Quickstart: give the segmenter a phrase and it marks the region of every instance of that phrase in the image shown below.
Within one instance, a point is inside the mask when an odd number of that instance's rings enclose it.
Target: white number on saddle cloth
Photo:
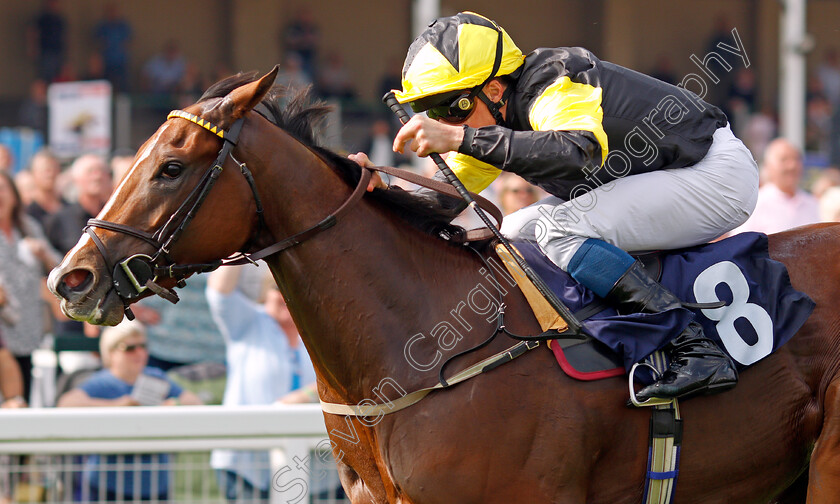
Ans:
[[[737,265],[729,261],[721,261],[707,268],[696,278],[693,290],[698,303],[720,302],[715,292],[716,287],[722,283],[727,285],[731,291],[733,298],[731,303],[720,308],[700,310],[706,317],[717,322],[716,329],[725,348],[732,358],[743,365],[750,365],[772,353],[774,341],[773,322],[769,314],[759,305],[748,302],[749,287],[745,277]],[[740,318],[747,320],[757,334],[757,341],[750,345],[736,330],[735,321]]]

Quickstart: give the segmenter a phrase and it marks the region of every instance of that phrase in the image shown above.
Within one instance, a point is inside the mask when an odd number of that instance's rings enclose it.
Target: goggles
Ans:
[[[472,92],[467,92],[459,95],[452,100],[446,100],[442,103],[434,107],[429,108],[426,112],[427,116],[434,120],[442,120],[448,123],[460,123],[465,121],[470,115],[475,107],[475,99]]]

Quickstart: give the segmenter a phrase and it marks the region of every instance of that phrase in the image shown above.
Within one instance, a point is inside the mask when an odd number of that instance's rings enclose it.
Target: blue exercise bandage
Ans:
[[[575,253],[569,263],[567,271],[573,278],[594,292],[601,297],[605,297],[621,277],[634,263],[635,259],[623,250],[599,239],[590,238],[585,241]]]

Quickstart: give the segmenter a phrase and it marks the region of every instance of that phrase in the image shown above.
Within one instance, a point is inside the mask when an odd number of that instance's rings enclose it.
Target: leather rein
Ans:
[[[148,290],[175,304],[180,300],[174,290],[160,285],[160,279],[175,279],[177,287],[183,287],[186,278],[193,274],[212,271],[221,266],[252,263],[295,246],[336,224],[339,217],[364,196],[373,171],[379,171],[456,198],[461,199],[453,187],[406,171],[388,167],[370,167],[362,169],[359,181],[350,196],[333,212],[316,224],[254,253],[241,253],[240,257],[208,263],[178,264],[170,255],[173,246],[194,217],[221,174],[228,155],[236,163],[249,185],[255,202],[258,221],[257,236],[265,227],[262,203],[252,174],[245,164],[237,161],[231,153],[237,144],[244,118],[237,119],[227,131],[200,117],[182,110],[174,110],[166,117],[185,119],[209,131],[224,141],[216,158],[184,201],[162,226],[152,233],[129,226],[96,218],[89,219],[84,230],[92,239],[112,274],[113,287],[123,302],[126,316],[131,321],[134,317],[129,305]],[[153,255],[135,254],[114,262],[101,240],[95,232],[97,228],[129,235],[147,243],[156,249]],[[471,194],[478,204],[501,224],[503,214],[491,203],[481,196]],[[461,240],[464,242],[484,240],[493,236],[489,229],[470,230]]]

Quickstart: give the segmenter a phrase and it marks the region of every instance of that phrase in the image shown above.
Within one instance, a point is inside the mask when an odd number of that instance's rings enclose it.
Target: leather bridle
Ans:
[[[252,263],[300,244],[337,223],[339,217],[364,196],[373,170],[396,176],[455,198],[461,198],[451,186],[415,175],[404,170],[385,167],[369,167],[362,170],[356,186],[350,195],[336,210],[314,225],[256,252],[240,253],[239,257],[207,263],[177,264],[170,254],[173,246],[195,215],[219,177],[228,156],[236,163],[249,185],[255,202],[259,225],[251,240],[258,238],[265,225],[262,205],[253,176],[245,164],[237,161],[232,155],[245,118],[237,119],[228,132],[206,120],[182,110],[174,110],[167,116],[167,120],[175,118],[185,119],[211,132],[224,141],[216,158],[195,187],[180,206],[159,229],[151,233],[130,226],[95,218],[89,219],[84,230],[92,239],[112,274],[113,287],[123,302],[128,319],[135,318],[128,305],[149,290],[173,303],[177,303],[179,299],[175,291],[159,284],[160,279],[174,279],[178,287],[184,287],[184,280],[192,274],[212,271],[221,266]],[[135,254],[118,261],[113,260],[100,239],[93,230],[97,228],[117,232],[137,238],[157,249],[152,255]],[[493,204],[476,194],[472,194],[480,206],[491,213],[500,225],[503,216]],[[487,240],[490,236],[484,229],[471,231],[463,237],[465,241]]]
[[[258,260],[301,243],[310,237],[334,225],[339,214],[362,197],[370,177],[370,171],[364,170],[355,190],[339,209],[317,224],[253,254],[243,254],[238,258],[208,263],[177,264],[170,254],[173,246],[194,217],[222,172],[224,163],[229,155],[236,162],[249,185],[255,201],[258,221],[257,237],[264,226],[263,207],[251,172],[244,163],[239,163],[231,154],[237,143],[244,119],[240,118],[226,131],[210,122],[195,115],[181,110],[173,110],[166,119],[178,118],[185,119],[204,128],[222,139],[223,143],[217,157],[185,200],[163,225],[152,233],[126,225],[95,218],[89,219],[84,230],[92,239],[112,274],[113,287],[123,302],[127,318],[134,319],[129,304],[149,290],[173,303],[177,303],[179,299],[174,290],[160,285],[160,279],[175,279],[178,286],[183,287],[185,278],[192,274],[212,271],[222,265],[254,263]],[[101,240],[95,232],[97,228],[129,235],[151,245],[156,251],[152,254],[135,254],[117,261],[113,260]]]

